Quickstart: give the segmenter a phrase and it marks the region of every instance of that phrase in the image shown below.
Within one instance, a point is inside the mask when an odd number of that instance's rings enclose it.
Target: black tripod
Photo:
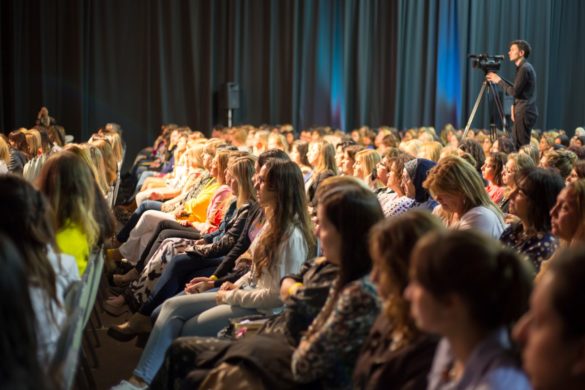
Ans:
[[[469,130],[484,93],[486,92],[492,96],[495,105],[500,119],[503,127],[506,131],[508,130],[507,125],[506,117],[504,113],[503,105],[499,95],[496,90],[494,84],[485,79],[484,79],[483,83],[474,105],[463,134],[463,139],[466,139],[467,134]],[[492,122],[490,125],[490,137],[493,143],[497,137],[497,132],[495,123]]]

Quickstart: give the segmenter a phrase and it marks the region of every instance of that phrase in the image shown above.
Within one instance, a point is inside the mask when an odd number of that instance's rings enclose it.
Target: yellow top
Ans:
[[[79,270],[79,274],[82,276],[87,266],[90,250],[86,234],[76,225],[70,223],[56,233],[56,238],[57,246],[61,252],[69,255],[74,256]]]
[[[220,186],[216,180],[213,180],[204,187],[196,198],[189,200],[185,202],[183,210],[189,216],[184,218],[178,218],[187,220],[191,222],[203,222],[207,220],[207,209],[212,197],[216,191]]]

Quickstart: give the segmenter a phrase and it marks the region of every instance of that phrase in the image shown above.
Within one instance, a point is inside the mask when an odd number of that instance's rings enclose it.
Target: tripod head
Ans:
[[[472,67],[480,69],[486,74],[490,72],[497,72],[501,66],[501,62],[506,58],[502,55],[488,55],[486,52],[481,54],[469,54],[468,56],[472,61]]]

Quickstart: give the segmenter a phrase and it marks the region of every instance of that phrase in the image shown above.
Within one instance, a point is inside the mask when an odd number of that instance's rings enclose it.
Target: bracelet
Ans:
[[[215,275],[211,275],[210,278],[212,281],[217,281],[218,279],[219,278]]]
[[[288,291],[289,295],[293,295],[298,289],[298,288],[303,286],[303,283],[299,282],[297,282],[295,283],[289,287]]]

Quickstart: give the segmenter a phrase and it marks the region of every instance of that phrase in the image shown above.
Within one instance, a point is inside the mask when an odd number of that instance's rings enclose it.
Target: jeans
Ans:
[[[153,291],[147,300],[142,306],[139,311],[141,314],[149,316],[160,305],[166,300],[174,296],[183,290],[186,284],[195,276],[210,276],[221,262],[222,258],[209,258],[196,257],[185,254],[181,254],[174,257],[167,265],[164,270]]]
[[[174,339],[180,336],[214,337],[224,327],[228,325],[229,319],[259,313],[254,309],[248,309],[237,306],[216,303],[216,292],[207,292],[196,294],[173,297],[165,302],[151,332],[149,339],[141,356],[139,363],[134,371],[134,375],[142,379],[147,383],[150,384],[163,363],[167,351]]]

